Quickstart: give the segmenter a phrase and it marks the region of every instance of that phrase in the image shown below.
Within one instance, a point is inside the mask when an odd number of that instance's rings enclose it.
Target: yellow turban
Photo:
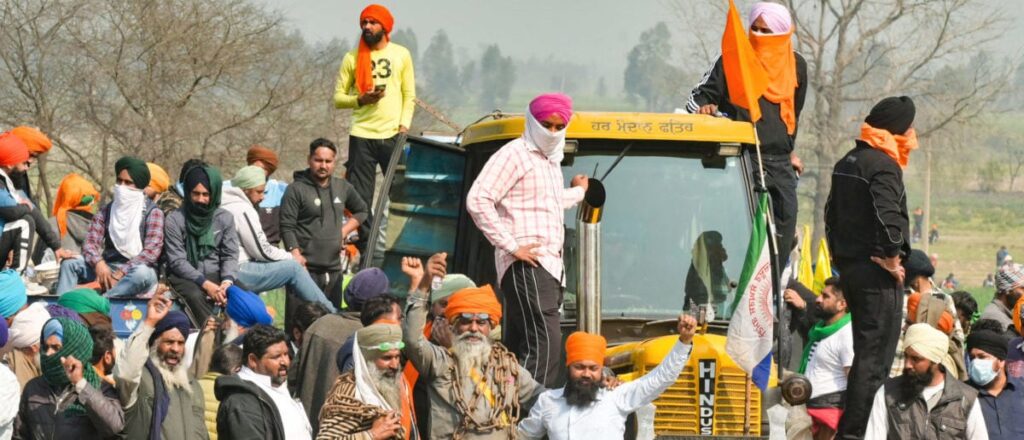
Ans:
[[[147,162],[146,164],[149,170],[151,176],[150,181],[148,186],[157,192],[158,194],[166,192],[169,188],[170,184],[170,178],[167,172],[161,167],[155,163]]]

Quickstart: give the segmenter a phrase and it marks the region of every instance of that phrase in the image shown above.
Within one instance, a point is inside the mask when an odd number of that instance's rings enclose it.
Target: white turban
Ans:
[[[46,303],[41,300],[30,305],[15,316],[9,330],[9,341],[7,346],[14,349],[22,349],[39,343],[42,329],[45,324],[51,317],[46,308]]]
[[[943,359],[948,353],[949,338],[946,334],[926,323],[918,323],[910,326],[906,331],[904,338],[904,348],[912,348],[921,356],[935,363],[941,363]]]
[[[792,28],[792,18],[788,9],[781,4],[769,2],[758,2],[752,6],[749,17],[749,24],[752,25],[759,17],[764,19],[769,29],[776,34],[784,34],[789,32]]]

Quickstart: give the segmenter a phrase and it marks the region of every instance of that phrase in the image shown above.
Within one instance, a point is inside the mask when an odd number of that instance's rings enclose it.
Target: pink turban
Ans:
[[[537,121],[541,121],[553,114],[557,114],[568,124],[572,115],[572,100],[569,96],[559,93],[550,93],[541,95],[533,99],[529,106],[529,111]]]
[[[759,18],[763,18],[769,29],[776,34],[784,34],[789,33],[792,28],[792,18],[788,9],[784,6],[780,4],[768,2],[758,2],[752,6],[749,16],[749,23],[751,24]]]

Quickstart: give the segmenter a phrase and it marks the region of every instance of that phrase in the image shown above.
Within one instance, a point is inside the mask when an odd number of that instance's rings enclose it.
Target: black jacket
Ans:
[[[902,170],[897,163],[885,153],[858,140],[856,147],[839,160],[833,169],[831,191],[825,209],[825,219],[826,233],[833,259],[839,264],[846,262],[868,262],[872,256],[885,257],[909,255],[909,219]]]
[[[361,223],[367,219],[369,208],[350,183],[343,179],[332,177],[327,187],[321,187],[311,178],[308,169],[294,172],[294,181],[287,189],[283,197],[280,214],[280,230],[286,249],[290,251],[298,247],[307,260],[307,268],[319,272],[340,270],[341,230],[345,222],[343,210],[348,209],[356,220]]]
[[[217,428],[218,438],[231,439],[285,439],[281,417],[272,399],[255,384],[240,378],[236,375],[222,375],[216,379],[214,391],[216,397],[220,402],[217,413]]]
[[[741,121],[750,121],[750,116],[747,110],[735,107],[730,101],[721,57],[719,57],[711,68],[692,91],[687,107],[688,112],[696,114],[700,107],[709,104],[716,104],[720,112],[725,114],[731,119]],[[763,154],[787,155],[793,151],[797,133],[796,129],[792,136],[788,134],[787,128],[780,115],[780,105],[773,103],[762,97],[759,101],[762,114],[762,118],[755,124],[761,144]],[[798,121],[804,105],[807,91],[807,63],[799,53],[795,53],[798,86],[794,95],[796,117]]]

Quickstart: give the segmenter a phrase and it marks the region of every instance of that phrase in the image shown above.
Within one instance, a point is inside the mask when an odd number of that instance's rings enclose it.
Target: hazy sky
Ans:
[[[602,73],[620,82],[628,51],[637,43],[640,33],[660,20],[671,21],[668,9],[661,0],[622,1],[618,0],[557,1],[524,0],[498,1],[472,0],[409,0],[401,1],[379,0],[380,4],[387,6],[395,18],[397,28],[411,27],[416,33],[420,52],[424,50],[437,30],[444,28],[456,47],[467,49],[474,58],[478,56],[482,46],[498,43],[505,54],[521,60],[533,55],[543,58],[550,54],[564,57],[569,61],[601,67]],[[312,41],[325,41],[335,37],[354,41],[358,34],[358,14],[369,2],[342,0],[261,0],[266,4],[281,11]]]

